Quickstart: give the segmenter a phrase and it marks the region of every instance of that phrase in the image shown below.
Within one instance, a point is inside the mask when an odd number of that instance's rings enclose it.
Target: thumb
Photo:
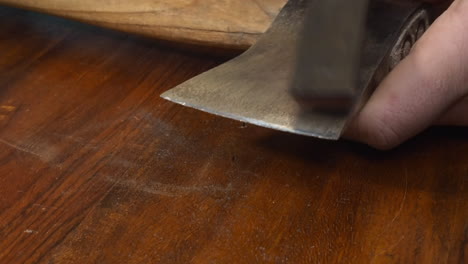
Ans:
[[[417,43],[408,57],[401,62],[387,77],[376,90],[367,104],[351,123],[344,137],[346,137],[363,142],[380,149],[388,149],[396,146],[419,133],[434,123],[467,94],[468,82],[468,26],[468,1],[462,0],[456,0],[451,6],[429,29]]]

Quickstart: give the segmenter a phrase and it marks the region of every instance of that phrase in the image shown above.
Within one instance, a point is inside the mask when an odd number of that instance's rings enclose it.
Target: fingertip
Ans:
[[[377,119],[374,118],[379,115],[368,117],[366,117],[365,114],[361,114],[351,121],[349,125],[344,134],[344,138],[362,143],[370,146],[376,149],[384,151],[393,149],[399,145],[403,142],[403,137],[394,129],[392,127]]]

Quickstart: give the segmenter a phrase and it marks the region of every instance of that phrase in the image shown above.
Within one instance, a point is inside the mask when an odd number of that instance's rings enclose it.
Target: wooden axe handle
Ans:
[[[140,0],[126,1],[104,0],[97,1],[93,0],[0,0],[1,4],[32,10],[77,20],[104,27],[132,33],[136,33],[155,38],[186,43],[226,47],[230,48],[245,49],[254,43],[259,35],[265,31],[279,11],[288,0],[206,0],[202,1],[186,0]]]

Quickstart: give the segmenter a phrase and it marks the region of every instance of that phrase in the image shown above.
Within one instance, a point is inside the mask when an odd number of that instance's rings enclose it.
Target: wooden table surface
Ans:
[[[0,8],[0,263],[371,263],[462,263],[468,261],[468,129],[434,128],[397,149],[389,152],[378,152],[358,144],[347,142],[327,142],[245,125],[173,104],[158,97],[162,92],[226,60],[191,51],[176,49],[153,41],[9,8]]]

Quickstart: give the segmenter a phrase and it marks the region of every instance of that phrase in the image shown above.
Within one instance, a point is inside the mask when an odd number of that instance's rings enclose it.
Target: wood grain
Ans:
[[[158,94],[225,60],[161,46],[154,42],[59,19],[8,8],[0,9],[0,263],[463,263],[468,261],[468,194],[467,187],[468,165],[468,130],[441,128],[431,130],[393,152],[377,152],[360,145],[347,142],[325,142],[246,125],[176,105],[161,99]]]
[[[220,46],[229,48],[244,49],[255,43],[257,39],[269,26],[287,0],[205,0],[201,1],[191,0],[138,0],[126,1],[104,0],[97,1],[90,0],[0,0],[0,4],[10,5],[75,19],[88,23],[132,33],[142,34],[150,37],[179,42],[212,46]]]

